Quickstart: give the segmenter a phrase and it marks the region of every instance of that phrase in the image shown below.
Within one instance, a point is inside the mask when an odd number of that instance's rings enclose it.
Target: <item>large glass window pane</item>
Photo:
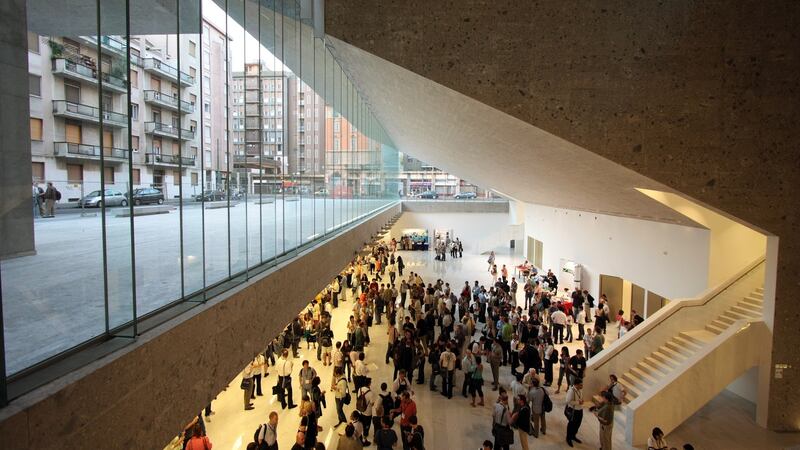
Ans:
[[[129,75],[128,47],[130,43],[127,30],[113,28],[111,24],[120,23],[112,18],[127,13],[125,0],[109,0],[101,4],[100,38],[95,43],[95,49],[99,43],[99,52],[107,58],[107,64],[101,64],[101,80],[114,81],[103,89],[99,104],[102,121],[102,132],[98,135],[102,138],[103,194],[101,201],[106,206],[100,209],[105,225],[105,272],[107,283],[108,324],[109,330],[134,321],[132,238],[134,222],[129,215],[133,207],[130,200],[132,191],[131,176],[134,161],[131,149],[130,126],[128,115],[129,98],[135,94],[129,89],[118,89],[114,83],[121,79],[123,85],[128,81]],[[123,333],[132,337],[132,329]]]
[[[172,87],[172,100],[176,106],[173,117],[180,125],[181,139],[185,131],[188,135],[182,144],[178,168],[173,171],[173,177],[179,177],[179,193],[182,216],[182,256],[184,292],[187,296],[204,288],[204,263],[205,259],[203,237],[203,230],[205,212],[202,201],[197,203],[197,196],[202,195],[203,187],[201,183],[204,173],[204,162],[200,151],[210,129],[210,121],[215,117],[206,117],[200,102],[210,100],[203,92],[202,77],[209,72],[224,75],[226,70],[221,66],[219,57],[206,61],[200,61],[206,55],[196,50],[201,44],[201,31],[205,28],[201,15],[200,1],[183,1],[180,4],[181,31],[179,37],[176,61],[182,75],[178,78]]]

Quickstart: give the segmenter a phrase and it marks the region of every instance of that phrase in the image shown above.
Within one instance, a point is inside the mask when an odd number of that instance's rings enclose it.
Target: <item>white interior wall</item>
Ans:
[[[582,264],[582,286],[597,298],[599,294],[599,275],[604,274],[617,276],[672,299],[694,297],[707,288],[710,234],[708,229],[549,207],[524,203],[525,234],[543,241],[543,269],[557,270],[561,257]]]
[[[726,216],[675,194],[645,189],[638,189],[643,193],[699,223],[711,230],[709,270],[708,275],[708,282],[709,288],[715,286],[727,280],[748,264],[765,255],[766,251],[766,235]]]

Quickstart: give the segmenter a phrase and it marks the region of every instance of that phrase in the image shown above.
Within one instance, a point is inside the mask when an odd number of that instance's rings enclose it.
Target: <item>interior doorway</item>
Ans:
[[[536,239],[528,235],[527,242],[527,252],[526,259],[537,268],[541,271],[542,270],[543,262],[542,254],[543,252],[543,242]]]

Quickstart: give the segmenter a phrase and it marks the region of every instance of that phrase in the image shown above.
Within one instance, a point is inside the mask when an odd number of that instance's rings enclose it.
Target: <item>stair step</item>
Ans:
[[[646,359],[641,361],[635,367],[644,372],[654,379],[660,379],[665,373],[660,370],[652,363]]]
[[[687,357],[693,355],[700,347],[699,345],[687,340],[677,336],[672,338],[666,345],[667,346],[675,351],[680,353]]]
[[[763,310],[763,306],[762,304],[756,305],[745,301],[741,301],[735,306],[752,311],[760,315],[762,314]]]
[[[704,345],[708,340],[704,340],[704,338],[695,334],[692,334],[692,332],[679,332],[679,337],[692,343],[700,347]]]
[[[618,381],[625,389],[627,393],[628,399],[633,399],[637,397],[641,394],[642,390],[631,382],[624,378],[624,375],[623,378],[619,378]]]
[[[697,341],[701,343],[701,346],[713,340],[717,335],[706,330],[692,330],[694,331],[689,331],[682,333]]]
[[[721,325],[716,325],[713,323],[718,323],[718,321],[716,321],[706,326],[705,329],[717,335],[722,333],[726,328],[727,330],[727,326]]]
[[[657,351],[666,356],[667,361],[673,362],[673,367],[676,367],[684,362],[688,357],[682,353],[676,351],[671,348],[666,346],[663,346]]]
[[[651,357],[662,364],[672,369],[676,368],[680,363],[680,362],[671,357],[665,353],[659,350],[651,354]]]
[[[762,313],[738,306],[734,306],[729,310],[731,311],[748,317],[755,318],[760,317]]]
[[[652,355],[648,357],[643,361],[645,363],[659,372],[663,375],[667,375],[672,371],[669,365],[662,362],[655,358]]]
[[[764,288],[762,287],[757,287],[755,290],[755,292],[762,294],[763,294],[764,290]]]
[[[726,324],[726,328],[736,322],[736,319],[727,316],[723,314],[724,315],[719,316],[716,320],[722,322]]]
[[[660,377],[652,375],[643,369],[637,364],[637,366],[631,368],[630,371],[638,378],[642,380],[652,386],[652,385],[657,383]]]
[[[724,312],[722,315],[731,318],[735,320],[745,320],[750,318],[751,317],[729,310]]]
[[[633,369],[630,371],[625,373],[622,377],[638,388],[641,393],[645,391],[653,384],[639,377],[640,374],[634,373]]]

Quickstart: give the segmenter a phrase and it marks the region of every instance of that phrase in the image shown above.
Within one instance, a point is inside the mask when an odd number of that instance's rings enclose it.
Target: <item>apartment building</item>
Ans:
[[[200,72],[199,35],[182,35],[179,42],[174,35],[153,35],[130,37],[131,68],[126,77],[128,42],[120,36],[101,36],[99,43],[95,36],[56,37],[39,36],[29,33],[28,46],[33,180],[54,182],[68,205],[102,186],[124,192],[130,188],[153,187],[163,192],[165,198],[190,197],[201,192],[202,162],[199,157],[201,132],[197,126],[203,115],[205,124],[217,133],[209,133],[212,140],[225,126],[224,112],[207,110],[205,116],[200,108]],[[204,66],[204,73],[219,77],[228,70],[223,56],[220,60],[218,46],[214,45]],[[224,104],[224,85],[222,92],[211,90],[206,93],[204,104],[209,105]],[[221,41],[224,55],[224,34],[207,25],[204,38],[216,43]],[[212,154],[208,170],[217,170]],[[130,121],[128,117],[128,85],[130,85]]]
[[[288,79],[289,106],[288,111],[289,152],[287,156],[287,166],[290,182],[298,192],[307,193],[324,187],[325,181],[324,169],[325,165],[325,153],[324,149],[325,139],[325,102],[311,87],[293,74]]]
[[[474,193],[478,197],[491,197],[492,193],[453,174],[444,171],[420,160],[404,154],[402,158],[402,165],[400,173],[400,183],[403,195],[412,196],[424,192],[431,191],[442,197],[448,197],[460,194]]]
[[[335,196],[339,197],[366,196],[378,196],[383,190],[383,175],[376,168],[382,164],[382,144],[377,140],[371,140],[354,125],[332,107],[326,107],[325,114],[326,125],[325,129],[329,131],[325,136],[326,157],[329,177],[326,181]]]

